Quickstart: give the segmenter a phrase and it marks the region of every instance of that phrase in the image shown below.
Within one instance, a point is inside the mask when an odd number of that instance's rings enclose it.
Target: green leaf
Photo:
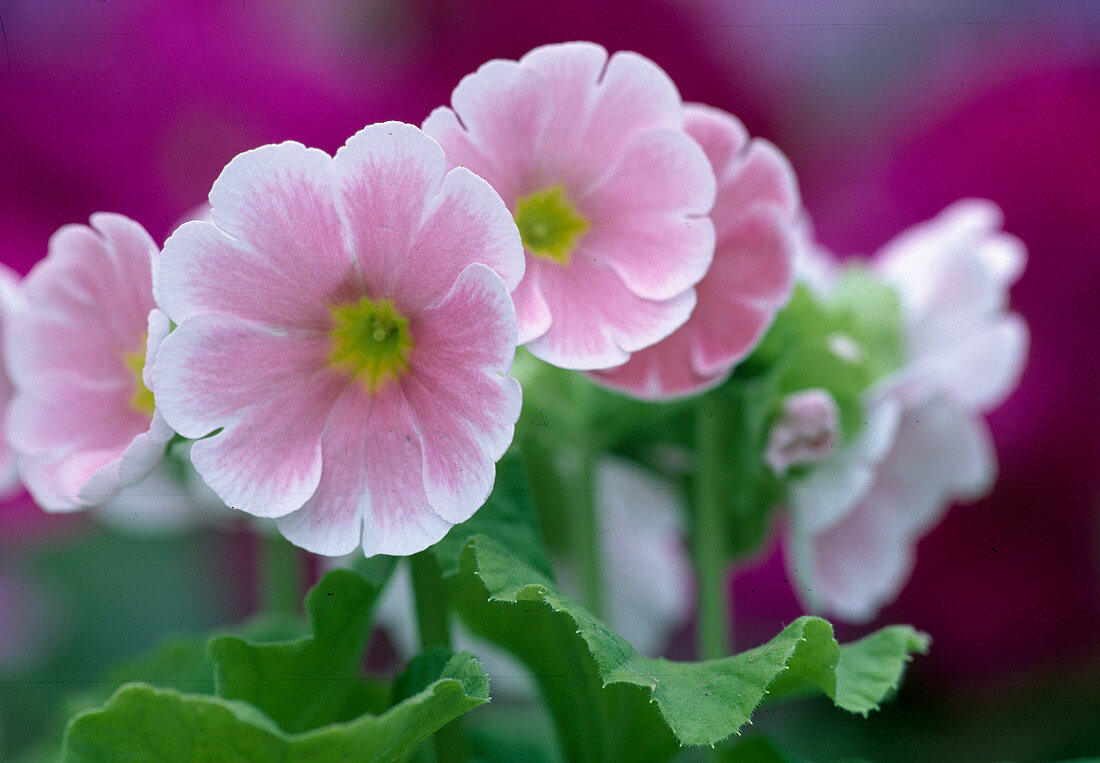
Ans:
[[[139,681],[163,688],[170,688],[189,693],[214,694],[213,664],[207,656],[205,647],[206,639],[180,635],[164,641],[150,654],[119,666],[108,674],[107,679],[113,690],[126,683]],[[112,692],[106,692],[97,704],[101,703]]]
[[[395,679],[392,689],[392,704],[397,704],[407,698],[420,692],[441,674],[442,669],[454,655],[447,647],[433,646],[413,657],[405,668]]]
[[[598,687],[634,686],[644,691],[615,694],[615,703],[627,702],[636,714],[638,698],[651,700],[680,743],[688,745],[713,745],[743,727],[781,674],[798,689],[812,685],[846,710],[864,713],[875,708],[891,688],[897,685],[910,652],[925,650],[928,638],[903,625],[876,634],[842,652],[827,621],[814,617],[800,617],[767,644],[729,658],[704,662],[678,662],[639,655],[626,641],[558,590],[552,581],[523,564],[490,538],[479,536],[469,540],[461,559],[457,587],[462,595],[456,599],[469,627],[509,649],[528,663],[552,703],[561,699],[553,684],[564,683],[572,694],[568,706],[552,709],[566,739],[570,759],[612,759],[623,750],[607,734],[623,736],[621,720]],[[556,639],[555,659],[567,659],[549,674],[532,641],[546,647]],[[494,604],[491,618],[485,607],[475,608],[477,584]]]
[[[236,636],[220,636],[210,640],[207,653],[215,665],[216,694],[228,700],[244,700],[264,712],[285,732],[299,732],[359,714],[363,707],[349,707],[349,700],[357,695],[361,662],[370,632],[371,612],[380,590],[353,572],[339,569],[330,572],[307,594],[306,607],[312,627],[312,634],[288,641],[260,643]]]
[[[63,761],[74,763],[110,760],[155,760],[170,763],[199,760],[216,760],[265,763],[276,759],[288,763],[322,763],[342,761],[388,761],[404,759],[437,730],[466,711],[488,702],[488,683],[475,657],[465,653],[453,656],[430,686],[378,716],[364,715],[349,722],[331,724],[315,730],[293,734],[286,733],[255,707],[238,700],[186,694],[143,684],[129,684],[121,688],[104,707],[81,714],[71,721],[65,735]]]
[[[808,671],[793,670],[779,677],[769,688],[769,702],[812,694],[821,690],[833,699],[836,705],[848,711],[866,716],[871,711],[877,709],[882,699],[896,689],[905,666],[913,653],[927,653],[930,643],[930,637],[907,626],[889,626],[874,632],[857,641],[840,647],[832,677],[823,674],[811,681]]]

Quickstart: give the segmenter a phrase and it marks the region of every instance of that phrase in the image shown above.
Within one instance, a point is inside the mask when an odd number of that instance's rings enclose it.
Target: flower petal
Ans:
[[[36,265],[21,284],[19,304],[13,306],[5,323],[6,368],[17,389],[38,387],[42,379],[60,371],[79,374],[90,380],[129,379],[129,373],[122,360],[124,353],[140,349],[147,314],[154,305],[148,289],[152,254],[148,249],[115,251],[87,226],[68,224],[51,236],[48,257]],[[124,309],[115,312],[116,303]],[[130,309],[143,301],[141,308]]]
[[[940,519],[953,499],[978,497],[991,484],[995,470],[995,456],[987,428],[981,420],[973,418],[948,401],[938,401],[904,412],[893,448],[878,470],[873,487],[844,519],[813,539],[815,564],[813,594],[824,608],[853,623],[871,620],[879,608],[895,598],[912,570],[916,540]]]
[[[125,216],[109,213],[92,214],[90,220],[91,226],[101,235],[104,248],[112,261],[114,278],[111,282],[108,305],[110,318],[119,329],[119,336],[129,344],[145,325],[152,303],[152,268],[160,253],[160,249],[141,225]],[[106,287],[107,279],[100,272],[98,285],[101,289]]]
[[[1026,362],[1028,339],[1027,323],[1016,314],[1008,314],[983,326],[953,337],[934,350],[918,356],[892,380],[883,383],[907,387],[907,401],[913,403],[931,395],[947,394],[971,410],[988,411],[1000,404],[1017,385]]]
[[[422,123],[421,129],[443,147],[448,170],[461,166],[471,168],[481,177],[487,180],[494,188],[501,189],[506,185],[505,179],[511,175],[510,165],[508,158],[493,152],[492,148],[480,145],[460,121],[454,111],[448,107],[442,106],[434,109]]]
[[[723,174],[740,165],[743,158],[742,154],[749,142],[748,132],[739,119],[722,110],[702,104],[694,103],[685,103],[683,107],[684,128],[699,144],[703,148],[712,167],[716,168],[716,174]]]
[[[792,219],[772,205],[764,204],[751,207],[739,214],[736,224],[727,224],[723,219],[723,229],[716,248],[716,265],[698,287],[700,294],[706,293],[708,305],[722,295],[731,295],[757,306],[767,313],[769,323],[772,314],[789,300],[793,279],[793,266],[796,244]]]
[[[725,225],[735,225],[746,211],[761,203],[771,204],[789,221],[800,211],[801,203],[795,173],[787,157],[768,141],[754,137],[742,154],[727,165],[714,164],[720,192],[713,214],[721,238]],[[688,133],[696,137],[689,121]],[[704,151],[709,148],[703,144]]]
[[[690,395],[719,384],[725,377],[721,375],[710,378],[702,377],[693,369],[690,333],[681,328],[656,345],[641,350],[632,354],[627,362],[615,367],[593,371],[589,374],[602,385],[645,399],[670,399]]]
[[[438,515],[455,525],[467,519],[484,503],[492,488],[495,476],[494,465],[510,444],[521,407],[520,383],[506,375],[514,356],[516,332],[512,302],[500,278],[487,267],[475,264],[464,269],[447,298],[437,307],[416,317],[410,328],[418,347],[410,362],[410,374],[400,382],[419,427],[424,461],[424,485],[429,503]]]
[[[547,79],[533,68],[516,62],[497,59],[483,64],[475,73],[465,76],[453,92],[451,102],[455,113],[483,157],[507,159],[488,162],[493,168],[486,173],[480,172],[481,162],[476,171],[496,188],[510,205],[520,193],[534,185],[541,141],[551,118],[551,98]]]
[[[134,437],[122,454],[90,475],[81,488],[77,497],[78,501],[86,505],[100,504],[116,496],[122,488],[136,483],[148,475],[164,456],[167,445],[174,433],[159,414],[155,411],[149,430]]]
[[[406,312],[416,312],[444,298],[461,269],[473,262],[482,262],[497,270],[512,289],[520,282],[524,264],[518,231],[509,211],[490,185],[463,167],[445,173],[446,165],[442,149],[433,139],[411,125],[391,122],[368,126],[351,138],[337,153],[334,165],[337,204],[349,231],[356,260],[368,293],[391,297]]]
[[[576,257],[589,257],[605,264],[617,273],[629,289],[638,296],[655,300],[670,299],[697,283],[707,271],[714,253],[715,235],[713,224],[707,215],[714,202],[714,174],[703,152],[694,141],[682,132],[670,130],[649,130],[636,135],[626,147],[618,163],[608,178],[590,191],[579,203],[581,212],[590,220],[592,227],[580,242]]]
[[[156,303],[178,324],[192,316],[208,312],[219,312],[282,327],[319,327],[327,317],[322,308],[332,294],[340,292],[353,273],[353,263],[346,251],[343,229],[331,197],[329,168],[332,161],[326,153],[289,142],[261,147],[236,156],[216,180],[210,194],[213,224],[200,221],[185,222],[166,242],[154,286]]]
[[[360,386],[350,385],[334,406],[324,436],[324,472],[316,493],[302,508],[278,520],[279,529],[292,542],[314,552],[334,556],[348,553],[361,543],[365,554],[407,555],[424,549],[444,536],[452,525],[433,513],[424,492],[419,437],[410,412],[398,385],[392,384],[381,388],[372,398]]]
[[[280,516],[300,507],[314,493],[321,475],[321,434],[333,402],[348,380],[324,369],[327,346],[321,333],[278,333],[229,316],[206,314],[189,319],[165,339],[156,358],[153,377],[158,407],[169,424],[187,438],[202,438],[192,447],[191,458],[198,472],[226,504],[260,517]]]
[[[744,146],[743,127],[730,115],[709,108],[702,112],[697,108],[687,124],[697,130],[719,177],[718,196],[711,216],[718,233],[713,262],[701,281],[695,286],[698,302],[686,324],[661,342],[636,353],[623,366],[592,374],[599,382],[644,399],[684,397],[720,384],[736,363],[751,351],[791,291],[797,231],[794,213],[799,203],[792,173],[777,151],[759,149],[760,142],[753,140],[743,154],[730,154],[734,146]]]
[[[148,417],[133,410],[129,404],[130,387],[126,380],[120,380],[114,385],[99,384],[71,374],[57,374],[33,389],[20,390],[8,406],[5,437],[21,454],[33,456],[46,455],[52,451],[86,448],[101,450],[117,448],[121,452],[134,436],[148,428]]]
[[[574,257],[568,267],[543,266],[540,272],[540,286],[554,320],[546,333],[527,345],[536,357],[563,368],[586,370],[620,365],[628,359],[629,355],[664,338],[686,321],[695,305],[695,291],[688,290],[671,299],[663,301],[644,300],[630,292],[615,273],[582,257]]]
[[[368,125],[355,134],[337,151],[332,170],[337,208],[346,228],[356,265],[362,273],[368,293],[391,295],[402,271],[410,265],[409,250],[419,230],[425,211],[442,186],[446,170],[444,155],[439,145],[414,126],[398,122]]]
[[[541,266],[537,257],[526,255],[526,268],[523,279],[513,292],[512,297],[515,308],[518,331],[517,344],[526,344],[547,332],[553,322],[549,307],[541,290],[540,281]]]
[[[601,179],[591,171],[606,166],[608,159],[619,156],[638,132],[656,128],[683,129],[682,102],[677,88],[665,72],[652,61],[634,52],[620,51],[611,56],[600,80],[583,130],[576,133],[574,140],[577,153],[572,165],[588,170],[585,174],[591,177],[588,187]],[[578,195],[583,196],[587,189],[581,186],[576,178]]]
[[[432,200],[421,228],[411,248],[408,259],[415,267],[406,267],[397,280],[394,295],[404,303],[426,306],[436,304],[446,296],[461,272],[474,263],[484,264],[498,274],[509,292],[518,286],[524,276],[525,262],[520,235],[510,212],[490,185],[467,169],[460,167],[449,172],[437,197]]]
[[[531,51],[520,59],[519,66],[533,68],[544,76],[549,85],[553,114],[543,136],[539,166],[544,174],[536,185],[543,186],[563,183],[571,197],[581,197],[605,175],[628,141],[639,131],[655,128],[681,129],[683,125],[680,96],[669,76],[653,62],[633,52],[620,51],[609,58],[604,47],[591,43],[576,42],[542,46]]]
[[[1007,290],[1020,275],[1026,255],[1023,244],[1013,236],[999,231],[1003,216],[992,202],[971,199],[953,204],[931,220],[908,229],[883,247],[875,261],[875,266],[886,279],[898,288],[911,321],[919,325],[921,333],[937,329],[939,334],[950,333],[948,326],[958,326],[960,320],[975,321],[1003,308],[1007,300]]]
[[[896,438],[902,409],[895,401],[888,400],[867,409],[867,421],[855,441],[836,451],[832,457],[811,469],[807,475],[790,486],[790,501],[797,525],[812,535],[820,534],[839,522],[850,513],[872,487],[878,464],[886,457]]]
[[[94,474],[113,463],[117,465],[118,449],[104,450],[82,450],[60,454],[55,457],[46,456],[41,458],[19,458],[19,471],[25,485],[36,503],[46,511],[55,512],[69,512],[85,508],[88,504],[80,498],[80,492]]]
[[[526,54],[518,62],[521,67],[533,69],[543,76],[548,85],[552,116],[543,133],[540,164],[545,172],[553,173],[553,178],[542,177],[537,180],[536,186],[564,183],[568,191],[575,192],[602,174],[599,170],[585,172],[584,161],[577,161],[577,153],[596,95],[596,85],[608,62],[608,52],[601,46],[587,41],[539,46]],[[607,158],[601,156],[600,167],[606,167]]]
[[[608,623],[641,653],[655,656],[661,653],[673,631],[688,619],[694,599],[692,569],[682,538],[685,513],[678,487],[624,460],[608,458],[600,462],[597,472],[598,516],[602,547],[604,578],[612,595],[608,597]]]

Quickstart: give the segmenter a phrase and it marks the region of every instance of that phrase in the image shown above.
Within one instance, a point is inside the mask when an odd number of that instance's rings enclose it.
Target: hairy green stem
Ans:
[[[303,593],[303,580],[300,555],[297,549],[279,533],[271,533],[261,537],[261,609],[266,614],[294,616],[301,613]]]
[[[450,650],[452,646],[448,618],[449,610],[443,578],[437,559],[430,548],[409,557],[410,568],[413,586],[416,617],[422,649],[440,647]],[[436,759],[441,763],[457,763],[466,759],[467,747],[461,723],[456,719],[437,731],[433,736],[433,741]]]
[[[715,659],[727,656],[730,650],[731,614],[726,582],[727,560],[724,551],[728,529],[721,500],[722,470],[731,467],[721,459],[722,408],[712,396],[701,398],[696,407],[696,438],[697,462],[694,486],[694,524],[692,540],[697,582],[697,643],[701,659]]]
[[[596,433],[592,431],[591,410],[591,388],[584,391],[580,397],[583,408],[583,423],[577,434],[577,461],[572,490],[567,504],[570,514],[569,528],[570,534],[570,548],[581,578],[583,603],[596,618],[602,618],[604,613],[603,588],[603,574],[600,533],[596,503],[596,463],[600,455],[600,445]]]

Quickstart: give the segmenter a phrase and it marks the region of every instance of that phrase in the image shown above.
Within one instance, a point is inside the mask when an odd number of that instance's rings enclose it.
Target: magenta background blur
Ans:
[[[1027,243],[1030,262],[1011,299],[1032,328],[1031,359],[1018,391],[991,418],[1002,474],[989,498],[955,510],[921,544],[914,579],[878,622],[909,622],[934,634],[933,652],[914,667],[911,686],[950,693],[988,685],[1007,691],[1064,672],[1100,674],[1095,657],[1100,651],[1100,340],[1100,3],[1076,0],[944,2],[750,2],[629,0],[602,3],[426,0],[404,2],[68,0],[1,0],[0,13],[0,259],[23,273],[45,254],[47,238],[60,226],[99,211],[121,212],[143,223],[159,242],[200,202],[225,162],[245,149],[290,138],[332,152],[362,125],[393,118],[418,124],[433,107],[446,103],[457,80],[491,57],[516,58],[540,43],[586,39],[648,55],[669,72],[686,98],[730,110],[791,157],[820,241],[838,254],[872,253],[890,237],[963,196],[990,197],[1006,211],[1006,229]],[[762,642],[799,612],[775,549],[735,582],[739,647]],[[31,546],[82,530],[85,523],[40,515],[24,497],[1,506],[0,564]]]

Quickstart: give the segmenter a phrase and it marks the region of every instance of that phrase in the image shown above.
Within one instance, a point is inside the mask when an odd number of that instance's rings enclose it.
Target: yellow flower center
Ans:
[[[578,212],[568,199],[562,185],[556,185],[520,198],[516,204],[515,219],[525,249],[533,254],[553,260],[563,265],[567,264],[579,239],[590,227],[589,221]]]
[[[123,362],[131,373],[133,391],[129,400],[130,407],[137,412],[147,416],[152,417],[155,405],[153,393],[145,386],[142,374],[146,357],[145,345],[148,338],[143,338],[141,349],[128,352],[123,354]]]
[[[333,327],[328,333],[330,343],[328,361],[330,367],[341,371],[365,385],[369,391],[375,392],[390,380],[395,379],[408,369],[408,360],[414,345],[408,330],[408,319],[398,311],[390,299],[374,301],[363,296],[357,303],[335,305],[330,308]]]

